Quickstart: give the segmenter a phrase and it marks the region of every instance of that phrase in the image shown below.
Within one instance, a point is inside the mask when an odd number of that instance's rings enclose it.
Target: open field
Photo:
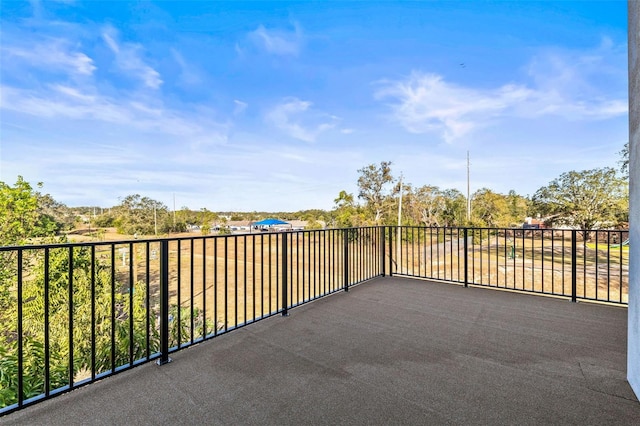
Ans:
[[[466,255],[468,283],[474,284],[558,295],[572,296],[572,278],[575,274],[577,298],[627,303],[628,298],[628,274],[629,256],[628,247],[595,242],[576,241],[574,248],[570,232],[554,233],[550,232],[516,236],[505,233],[485,233],[469,238]],[[420,234],[405,236],[401,250],[395,249],[394,254],[397,260],[397,272],[406,275],[464,282],[465,260],[464,240],[461,234],[446,235],[427,230]]]

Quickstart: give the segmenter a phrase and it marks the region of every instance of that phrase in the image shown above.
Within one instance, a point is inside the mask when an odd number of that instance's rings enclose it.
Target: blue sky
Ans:
[[[415,186],[432,185],[466,191],[466,152],[471,154],[471,191],[486,187],[498,192],[530,195],[563,172],[618,165],[619,153],[628,137],[626,2],[427,1],[423,2],[248,2],[0,1],[0,180],[12,185],[19,174],[32,183],[43,181],[44,191],[68,205],[114,206],[121,197],[137,193],[166,203],[198,209],[248,211],[293,211],[312,208],[331,209],[340,190],[357,193],[357,170],[371,163],[393,161],[393,172]]]

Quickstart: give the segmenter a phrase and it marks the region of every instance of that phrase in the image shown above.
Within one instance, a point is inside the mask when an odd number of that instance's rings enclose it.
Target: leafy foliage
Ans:
[[[388,204],[390,186],[394,181],[391,171],[391,162],[382,161],[379,166],[371,164],[358,170],[359,175],[358,182],[359,193],[358,197],[366,201],[366,208],[373,214],[373,224],[381,224],[385,210]]]
[[[30,239],[36,237],[43,237],[55,235],[58,225],[51,216],[43,213],[39,201],[46,198],[35,192],[29,183],[19,176],[15,185],[12,187],[0,181],[0,245],[22,245]],[[42,183],[37,185],[42,188]]]
[[[600,168],[589,170],[567,172],[538,190],[533,197],[533,201],[536,211],[542,215],[549,217],[550,224],[563,224],[577,227],[582,230],[600,228],[615,224],[621,211],[628,211],[628,190],[626,180],[617,176],[615,168]]]

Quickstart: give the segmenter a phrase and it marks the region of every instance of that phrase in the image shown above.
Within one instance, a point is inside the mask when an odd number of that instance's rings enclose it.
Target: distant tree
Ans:
[[[111,212],[107,211],[101,214],[100,214],[93,218],[92,222],[94,226],[99,227],[106,228],[115,226],[116,218]]]
[[[482,188],[474,193],[472,197],[472,218],[475,224],[480,226],[497,227],[505,227],[509,226],[511,218],[507,199],[504,195],[494,192],[487,188]]]
[[[158,231],[162,233],[162,224],[168,223],[167,219],[169,212],[167,206],[160,202],[147,197],[143,197],[138,194],[126,196],[122,201],[121,204],[113,209],[116,215],[115,225],[116,225],[118,232],[131,235],[136,234],[154,234],[158,224]]]
[[[506,198],[508,206],[509,214],[509,224],[506,226],[515,227],[519,227],[523,222],[525,218],[529,215],[530,205],[531,203],[529,199],[517,194],[514,190],[510,190]]]
[[[629,142],[628,142],[624,144],[623,148],[619,153],[621,157],[621,159],[619,162],[620,166],[620,170],[623,174],[624,176],[628,178],[629,168]]]
[[[444,209],[442,212],[442,226],[454,227],[457,226],[464,226],[466,223],[466,212],[467,206],[466,197],[459,191],[455,189],[447,189],[442,192],[444,199]]]
[[[68,207],[65,204],[55,201],[51,195],[47,194],[43,194],[36,192],[35,194],[38,199],[38,211],[40,215],[48,217],[51,220],[56,223],[56,232],[71,230],[79,220],[78,216]]]
[[[410,199],[409,210],[414,222],[426,226],[440,226],[442,221],[442,215],[445,210],[446,204],[446,200],[442,191],[437,186],[425,185],[414,190]]]
[[[371,164],[358,170],[359,175],[358,182],[359,193],[358,197],[364,200],[366,204],[365,207],[372,215],[374,224],[381,224],[386,207],[390,197],[390,188],[394,180],[391,171],[391,162],[384,161],[378,166]]]
[[[359,209],[355,202],[353,194],[347,192],[343,190],[334,201],[335,206],[332,212],[332,226],[338,228],[343,228],[356,226],[359,221]]]
[[[620,212],[628,210],[628,188],[627,181],[617,176],[615,169],[608,167],[581,171],[572,171],[564,173],[544,187],[540,188],[533,196],[533,203],[536,211],[542,215],[548,217],[551,224],[562,224],[576,227],[582,230],[586,230],[607,227],[614,225]],[[584,239],[589,239],[588,232],[583,232]]]
[[[305,229],[308,230],[316,230],[323,229],[323,225],[319,222],[313,219],[308,221],[306,226]]]
[[[221,217],[216,213],[212,212],[205,208],[202,208],[199,213],[199,220],[195,223],[199,223],[204,235],[208,234],[211,227],[212,223]],[[205,227],[207,230],[206,234],[204,233]]]

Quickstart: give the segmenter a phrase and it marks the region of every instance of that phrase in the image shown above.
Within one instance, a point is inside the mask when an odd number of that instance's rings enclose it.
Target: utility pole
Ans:
[[[471,219],[471,208],[470,189],[470,162],[469,151],[467,151],[467,222],[470,223]]]

